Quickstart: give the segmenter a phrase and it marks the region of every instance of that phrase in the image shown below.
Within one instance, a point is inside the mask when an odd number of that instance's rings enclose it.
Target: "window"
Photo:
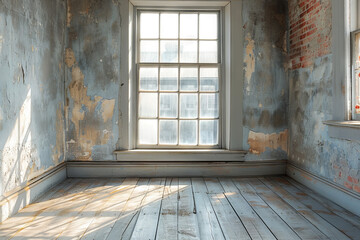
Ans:
[[[353,90],[353,100],[352,98],[353,106],[353,119],[360,120],[360,30],[358,30],[352,33],[352,43],[353,69],[353,82],[352,86]]]
[[[352,104],[352,112],[351,110],[353,120],[360,120],[360,16],[359,18],[360,12],[360,1],[359,0],[351,2],[350,6],[352,9],[350,12],[351,17],[350,18],[350,27],[353,31],[351,34],[351,45],[352,67],[352,96],[351,100]]]
[[[121,18],[120,72],[121,72],[119,101],[119,119],[118,123],[119,133],[117,145],[117,159],[129,160],[128,155],[123,152],[129,151],[132,159],[143,160],[145,155],[150,157],[154,151],[164,153],[167,160],[166,153],[171,152],[170,148],[176,148],[178,159],[198,160],[200,155],[209,160],[208,155],[202,153],[207,151],[194,148],[216,148],[211,151],[217,151],[218,155],[211,155],[213,160],[240,160],[243,156],[243,129],[242,122],[243,118],[242,105],[243,97],[244,69],[238,65],[243,61],[243,29],[238,26],[243,26],[242,11],[242,1],[213,0],[187,1],[179,0],[169,1],[147,0],[133,0],[129,1],[122,1]],[[161,72],[163,77],[161,82],[168,88],[174,85],[171,79],[174,74],[170,68],[176,68],[180,74],[181,67],[197,68],[197,86],[200,86],[200,66],[218,69],[218,90],[209,92],[218,96],[218,118],[213,117],[208,120],[217,121],[217,136],[212,136],[207,139],[217,139],[217,144],[207,144],[201,145],[199,140],[200,130],[200,125],[196,131],[198,145],[180,145],[180,134],[171,137],[179,143],[170,145],[159,145],[160,140],[158,135],[160,130],[159,123],[154,130],[144,125],[148,131],[154,131],[153,140],[157,144],[140,144],[138,140],[139,130],[138,121],[139,106],[140,68],[147,70],[153,66],[156,70],[154,75],[156,85],[160,84],[160,66],[166,67],[167,73]],[[140,41],[139,14],[141,13],[159,13],[158,25],[160,22],[160,13],[177,14],[186,13],[191,14],[214,13],[218,14],[216,31],[217,35],[217,62],[212,63],[190,62],[185,63],[175,62],[162,62],[158,61],[140,63]],[[179,95],[177,100],[180,104],[180,89],[178,85],[176,90],[164,92],[160,91],[160,85],[154,93],[158,94],[157,103],[154,107],[159,111],[160,93],[175,93]],[[187,114],[191,114],[191,109],[196,110],[195,106],[201,107],[199,102],[195,105],[190,101],[186,101],[185,106],[187,110]],[[177,37],[161,36],[162,40],[178,41],[178,47],[180,43],[179,24],[177,30]],[[192,88],[190,78],[195,74],[188,71],[188,75],[182,75],[190,80],[185,82],[185,86]],[[181,94],[206,94],[207,92],[200,92],[200,87],[198,92],[184,92]],[[210,109],[215,107],[214,101],[210,99],[207,104]],[[143,117],[144,120],[161,120],[157,117]],[[175,121],[180,125],[181,118],[163,119]],[[182,40],[196,41],[200,42],[201,38],[184,39]],[[148,38],[143,40],[158,40],[160,45],[160,34],[156,39]],[[183,119],[197,121],[204,120],[199,115],[199,119]],[[171,107],[170,102],[163,101],[164,105]],[[161,26],[157,26],[158,35],[161,31]],[[197,49],[195,53],[200,55],[201,49]],[[216,39],[204,39],[204,41],[213,41]],[[180,85],[180,75],[176,79]],[[156,46],[155,51],[159,50],[161,46]],[[176,34],[173,28],[170,34]],[[149,90],[142,93],[153,93]],[[178,132],[181,128],[176,125]],[[178,105],[177,112],[181,111]],[[186,156],[189,152],[192,157]],[[189,47],[187,52],[191,53]],[[208,78],[212,76],[203,75]],[[169,78],[166,74],[171,74]],[[183,150],[178,148],[188,148]],[[191,155],[192,151],[196,155]],[[152,75],[151,71],[147,74]]]
[[[137,147],[189,148],[215,148],[220,146],[221,126],[221,55],[220,20],[220,11],[216,10],[210,11],[170,11],[138,10],[137,43]]]

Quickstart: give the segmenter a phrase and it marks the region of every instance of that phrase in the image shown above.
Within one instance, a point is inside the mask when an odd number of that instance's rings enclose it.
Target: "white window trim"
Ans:
[[[224,111],[222,123],[222,149],[218,149],[220,154],[244,154],[243,147],[243,114],[242,110],[243,94],[243,68],[238,66],[243,62],[243,41],[242,18],[240,13],[242,12],[242,0],[234,0],[230,1],[226,0],[213,1],[209,0],[197,1],[168,1],[162,0],[158,1],[144,0],[138,1],[120,0],[121,8],[121,28],[120,69],[121,74],[120,85],[119,108],[119,137],[117,146],[119,150],[115,152],[119,161],[120,152],[132,152],[138,155],[139,149],[136,149],[136,101],[137,93],[135,85],[136,78],[135,73],[135,34],[134,27],[136,26],[134,20],[135,18],[134,7],[141,6],[163,6],[200,7],[217,6],[223,7],[223,15],[224,29],[225,33],[222,40],[224,42],[222,51],[224,55],[224,62],[223,71],[225,75],[224,80],[227,87],[223,88],[225,97],[222,102],[222,107]],[[161,152],[169,152],[166,150],[160,150]],[[237,157],[238,161],[243,158]],[[179,148],[178,152],[183,151]],[[218,160],[221,160],[218,155]]]
[[[332,120],[323,122],[329,127],[329,136],[331,137],[349,140],[359,140],[360,132],[360,121],[353,120],[352,111],[352,81],[351,40],[350,42],[351,32],[355,30],[360,22],[360,17],[356,22],[355,17],[360,6],[360,0],[332,0],[332,44],[333,66],[334,77],[333,86],[333,106]],[[347,130],[351,127],[351,131]]]

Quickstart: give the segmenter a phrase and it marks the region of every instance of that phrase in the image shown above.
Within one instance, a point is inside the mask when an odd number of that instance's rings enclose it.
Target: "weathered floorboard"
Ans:
[[[178,217],[178,240],[200,240],[200,232],[198,226],[197,218],[195,213],[195,205],[193,193],[191,184],[191,180],[188,178],[179,178],[179,184]]]
[[[14,216],[0,224],[0,239],[89,239],[103,240],[122,239],[176,239],[180,240],[221,239],[231,240],[268,239],[358,239],[360,228],[360,218],[356,216],[299,184],[283,177],[261,177],[259,178],[166,178],[68,179],[48,192],[37,201],[21,210]]]
[[[130,239],[138,240],[147,239],[151,240],[155,239],[156,235],[156,231],[158,223],[163,194],[164,192],[165,178],[155,178],[150,181],[150,186],[154,186],[154,189],[150,189],[147,193],[144,200],[140,213],[132,234]]]
[[[234,184],[231,179],[220,179],[221,184],[225,190],[224,194],[239,217],[244,225],[247,231],[252,239],[268,239],[275,240],[276,238],[253,209],[244,198],[240,193],[236,186]]]
[[[345,238],[344,234],[352,239],[357,239],[360,235],[360,229],[355,226],[350,222],[349,222],[335,214],[318,202],[309,196],[304,194],[292,185],[287,185],[283,183],[279,181],[277,183],[286,191],[277,192],[284,200],[289,199],[291,195],[295,200],[302,205],[304,209],[311,209],[312,212],[316,213],[316,221],[311,222],[316,226],[320,226],[318,228],[328,236],[338,239]],[[324,232],[327,231],[327,233]]]
[[[157,228],[157,232],[156,239],[162,240],[163,239],[177,239],[177,225],[178,225],[177,221],[178,217],[177,213],[178,209],[178,192],[179,182],[178,178],[167,178],[162,201],[160,214],[159,221]]]
[[[205,180],[208,190],[210,199],[215,212],[224,234],[225,238],[228,240],[232,239],[237,240],[241,239],[246,240],[251,239],[245,228],[228,201],[225,195],[223,194],[224,190],[219,182],[217,178],[206,178]]]
[[[203,179],[201,178],[192,178],[193,191],[196,205],[196,213],[198,221],[200,233],[202,239],[217,240],[225,239],[221,228],[211,204],[210,200],[207,194],[207,189]]]
[[[283,239],[283,240],[290,239],[298,240],[300,239],[297,235],[274,211],[262,198],[258,196],[256,192],[253,188],[249,183],[250,179],[235,179],[234,182],[236,186],[240,191],[243,196],[249,204],[256,212],[263,221],[275,236],[278,240]]]

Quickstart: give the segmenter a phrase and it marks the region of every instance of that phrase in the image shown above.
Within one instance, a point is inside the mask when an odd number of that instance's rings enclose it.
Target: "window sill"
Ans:
[[[329,126],[328,127],[329,131],[328,132],[330,137],[348,140],[351,140],[360,141],[360,121],[325,121],[324,124]]]
[[[247,151],[232,151],[224,149],[217,149],[213,150],[196,149],[169,149],[171,150],[165,149],[138,149],[134,150],[123,150],[113,151],[116,156],[116,160],[121,161],[185,161],[208,162],[210,161],[220,162],[235,162],[244,161]]]

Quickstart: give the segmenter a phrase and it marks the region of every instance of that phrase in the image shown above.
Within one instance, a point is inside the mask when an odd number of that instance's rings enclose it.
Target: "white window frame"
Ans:
[[[135,31],[136,27],[135,8],[140,7],[147,7],[151,6],[155,8],[180,6],[182,8],[205,9],[209,7],[221,7],[223,11],[223,24],[225,33],[222,40],[223,44],[222,48],[223,58],[223,67],[224,81],[223,92],[224,98],[220,107],[223,111],[221,127],[222,131],[221,140],[222,144],[220,150],[213,150],[219,153],[244,154],[243,137],[243,111],[242,107],[243,93],[243,68],[238,66],[243,62],[243,47],[242,10],[242,0],[236,0],[229,1],[225,0],[214,1],[210,0],[190,1],[172,1],[162,0],[158,1],[146,0],[120,0],[121,8],[121,35],[120,64],[121,77],[120,82],[119,111],[119,128],[118,151],[115,153],[134,151],[140,151],[144,154],[144,151],[136,148],[136,109],[137,105],[136,101],[137,95],[135,70],[136,65],[134,59],[136,55],[135,49],[136,39]],[[240,161],[240,154],[232,157],[224,157],[227,159]],[[222,157],[217,156],[217,161],[221,161]],[[201,153],[204,149],[199,149],[196,153]]]
[[[356,17],[360,7],[360,0],[332,0],[332,46],[333,68],[334,77],[333,84],[333,106],[332,119],[324,122],[329,128],[329,136],[335,138],[360,141],[360,121],[353,116],[353,110],[354,104],[353,95],[353,81],[351,50],[351,33],[357,29],[357,25],[360,20],[356,18]]]
[[[356,93],[356,85],[360,84],[360,82],[356,84],[355,67],[356,57],[353,53],[355,50],[355,35],[360,33],[360,2],[359,0],[355,0],[352,3],[353,6],[354,7],[350,6],[350,20],[351,42],[351,54],[350,52],[351,58],[351,89],[352,87],[351,95],[352,93],[351,102],[351,110],[352,120],[360,120],[360,114],[356,114],[355,111],[356,100],[357,94],[360,94],[360,93]]]

